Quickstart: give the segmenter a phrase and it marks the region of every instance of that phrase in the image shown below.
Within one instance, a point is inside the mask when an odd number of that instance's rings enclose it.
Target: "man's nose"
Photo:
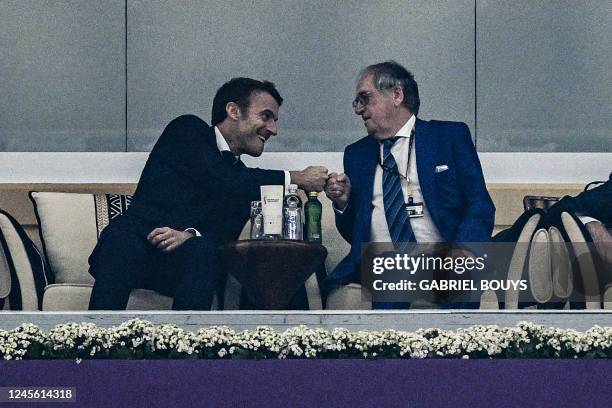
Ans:
[[[267,129],[271,134],[271,136],[276,136],[278,132],[278,127],[276,121],[270,121],[272,122],[267,125]]]
[[[358,103],[354,106],[354,110],[355,114],[360,115],[362,114],[365,108],[361,103]]]

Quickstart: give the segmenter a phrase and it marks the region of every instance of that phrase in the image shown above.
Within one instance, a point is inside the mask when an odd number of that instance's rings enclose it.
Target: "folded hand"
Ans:
[[[155,228],[147,237],[147,240],[154,246],[166,253],[168,253],[180,247],[185,241],[194,236],[192,233],[185,231],[180,231],[167,227],[163,227],[159,228]]]
[[[310,166],[300,171],[290,171],[292,183],[297,184],[299,188],[307,192],[312,192],[310,191],[318,192],[322,191],[328,178],[328,169],[322,166]]]

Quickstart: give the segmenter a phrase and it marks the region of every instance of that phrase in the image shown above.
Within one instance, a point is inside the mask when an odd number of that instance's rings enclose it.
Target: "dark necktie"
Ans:
[[[233,155],[234,154],[230,151],[222,151],[221,153],[224,160],[224,161],[233,166],[238,167],[243,167],[244,165],[240,160],[240,159]]]
[[[409,242],[414,241],[414,235],[412,230],[407,212],[405,209],[404,197],[402,192],[400,175],[393,155],[390,149],[398,138],[393,138],[382,141],[383,147],[383,194],[385,213],[390,235],[392,242]]]

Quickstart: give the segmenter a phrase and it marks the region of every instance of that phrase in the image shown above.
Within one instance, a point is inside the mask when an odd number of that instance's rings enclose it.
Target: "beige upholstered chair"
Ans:
[[[23,299],[18,303],[23,310],[49,310],[62,311],[87,309],[94,280],[88,272],[88,258],[96,243],[100,233],[115,213],[124,211],[126,196],[99,194],[88,194],[45,192],[32,192],[31,196],[39,224],[41,239],[49,266],[55,277],[54,283],[45,282],[38,291],[35,286],[33,268],[25,252],[25,246],[8,217],[0,213],[0,231],[5,237],[5,250],[0,252],[0,299],[7,297],[11,287],[19,283],[19,294]],[[334,269],[336,265],[348,252],[348,245],[335,228],[334,214],[330,202],[323,193],[318,196],[323,205],[322,235],[328,254],[325,265],[328,272]],[[150,290],[138,289],[132,292],[128,304],[128,310],[166,310],[171,308],[172,299]],[[238,309],[240,286],[236,280],[229,277],[223,302],[225,310]],[[316,277],[312,276],[306,283],[306,288],[310,310],[317,310],[323,307]],[[337,296],[335,306],[341,308],[348,307],[354,303],[350,293],[345,300]],[[8,264],[14,264],[13,273],[20,280],[11,286],[11,269]],[[240,239],[248,239],[249,223],[242,230]]]
[[[42,303],[42,310],[68,311],[73,310],[87,310],[94,280],[88,272],[88,258],[97,242],[101,230],[107,225],[113,213],[123,211],[119,203],[127,196],[45,192],[32,192],[31,197],[35,207],[35,212],[39,222],[40,234],[46,256],[56,281],[45,287]],[[165,310],[171,307],[172,299],[150,290],[138,289],[131,292],[127,309],[132,310]]]

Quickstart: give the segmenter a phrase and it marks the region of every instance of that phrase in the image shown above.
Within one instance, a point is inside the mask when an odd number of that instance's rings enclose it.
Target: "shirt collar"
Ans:
[[[416,116],[413,114],[410,118],[399,130],[395,136],[398,137],[406,137],[406,138],[410,137],[412,129],[413,129],[416,121]]]
[[[216,139],[216,143],[217,147],[220,152],[227,151],[231,151],[228,144],[226,140],[216,125],[214,128]],[[238,156],[234,156],[238,159],[240,157]]]

